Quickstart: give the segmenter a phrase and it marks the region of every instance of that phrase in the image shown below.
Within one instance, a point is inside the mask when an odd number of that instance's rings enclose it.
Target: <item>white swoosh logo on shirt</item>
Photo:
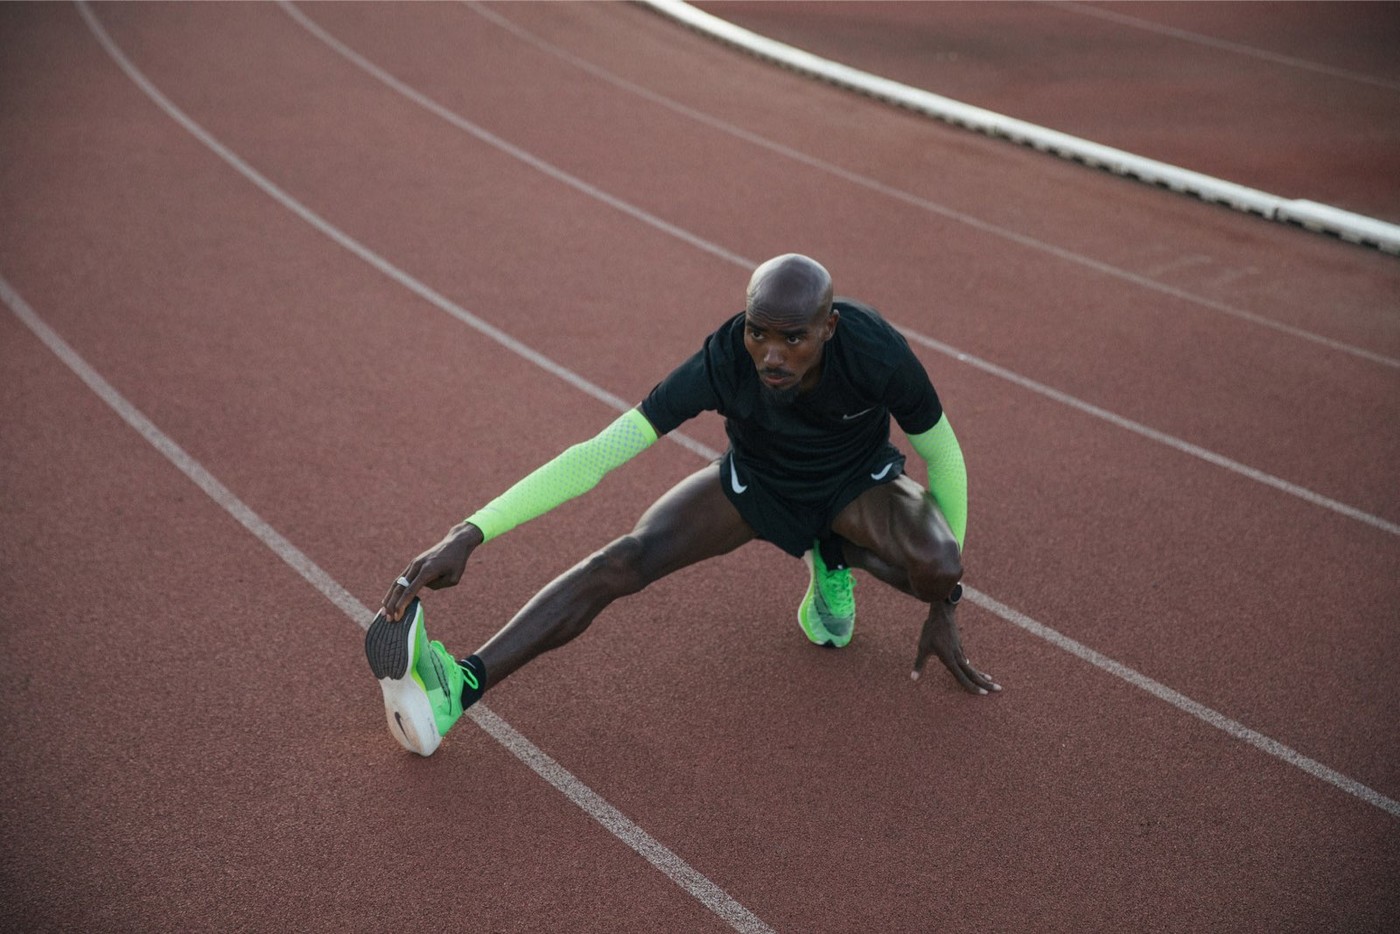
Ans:
[[[847,415],[846,413],[842,415],[842,420],[852,420],[862,416],[873,410],[874,406],[871,407],[856,413]]]
[[[741,485],[739,482],[733,458],[731,456],[731,484],[732,488],[736,494],[742,494],[748,489],[748,485]]]
[[[894,465],[895,463],[891,462],[878,472],[870,474],[871,478],[878,481],[885,477]]]

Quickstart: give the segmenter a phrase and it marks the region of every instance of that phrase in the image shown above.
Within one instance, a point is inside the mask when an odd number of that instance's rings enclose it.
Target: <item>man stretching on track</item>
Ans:
[[[898,332],[865,305],[833,298],[831,277],[819,263],[790,253],[759,265],[749,283],[745,309],[707,337],[701,350],[674,370],[644,400],[594,437],[565,451],[450,530],[442,540],[413,560],[389,589],[366,638],[366,656],[382,687],[390,732],[410,751],[429,756],[466,707],[533,657],[577,638],[610,603],[686,566],[730,551],[758,537],[807,562],[812,580],[797,613],[801,628],[812,643],[839,648],[851,641],[856,617],[850,568],[859,568],[928,604],[911,675],[917,679],[930,655],[936,655],[967,691],[982,695],[1001,688],[967,661],[955,622],[967,508],[964,458],[926,371]],[[456,661],[440,642],[428,643],[418,592],[457,585],[473,551],[485,542],[591,489],[604,475],[706,409],[723,414],[730,447],[723,457],[682,480],[648,509],[632,530],[554,580],[472,656]],[[904,473],[904,458],[888,439],[892,415],[928,466],[928,492]]]

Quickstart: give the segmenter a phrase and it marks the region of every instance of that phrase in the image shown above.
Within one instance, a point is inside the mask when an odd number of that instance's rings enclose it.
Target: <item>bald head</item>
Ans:
[[[753,361],[761,386],[769,401],[781,406],[794,404],[799,396],[814,389],[820,382],[826,344],[835,334],[840,312],[833,308],[832,282],[829,273],[812,259],[798,254],[786,254],[763,263],[754,272],[749,283],[744,321],[744,346]]]
[[[755,269],[748,285],[746,311],[752,316],[774,322],[809,322],[825,316],[831,309],[833,293],[831,277],[825,268],[811,258],[798,254],[786,254],[766,261]]]

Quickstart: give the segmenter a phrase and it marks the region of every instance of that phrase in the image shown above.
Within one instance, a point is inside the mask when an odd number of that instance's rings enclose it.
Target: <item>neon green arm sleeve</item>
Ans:
[[[909,437],[913,448],[927,463],[929,489],[950,527],[961,550],[964,542],[967,520],[967,494],[968,486],[966,468],[960,446],[945,414],[929,431]]]
[[[626,462],[656,441],[658,436],[650,423],[638,409],[632,409],[625,413],[590,440],[574,445],[518,482],[504,493],[465,519],[479,528],[486,542],[592,489],[607,473]]]

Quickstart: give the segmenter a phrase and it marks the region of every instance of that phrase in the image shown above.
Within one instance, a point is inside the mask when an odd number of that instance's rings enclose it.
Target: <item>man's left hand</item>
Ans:
[[[911,677],[918,680],[930,655],[936,655],[968,692],[980,695],[1000,691],[1001,687],[988,676],[974,668],[969,662],[962,648],[955,620],[956,606],[945,602],[940,602],[931,606],[929,615],[922,628],[915,662]]]

